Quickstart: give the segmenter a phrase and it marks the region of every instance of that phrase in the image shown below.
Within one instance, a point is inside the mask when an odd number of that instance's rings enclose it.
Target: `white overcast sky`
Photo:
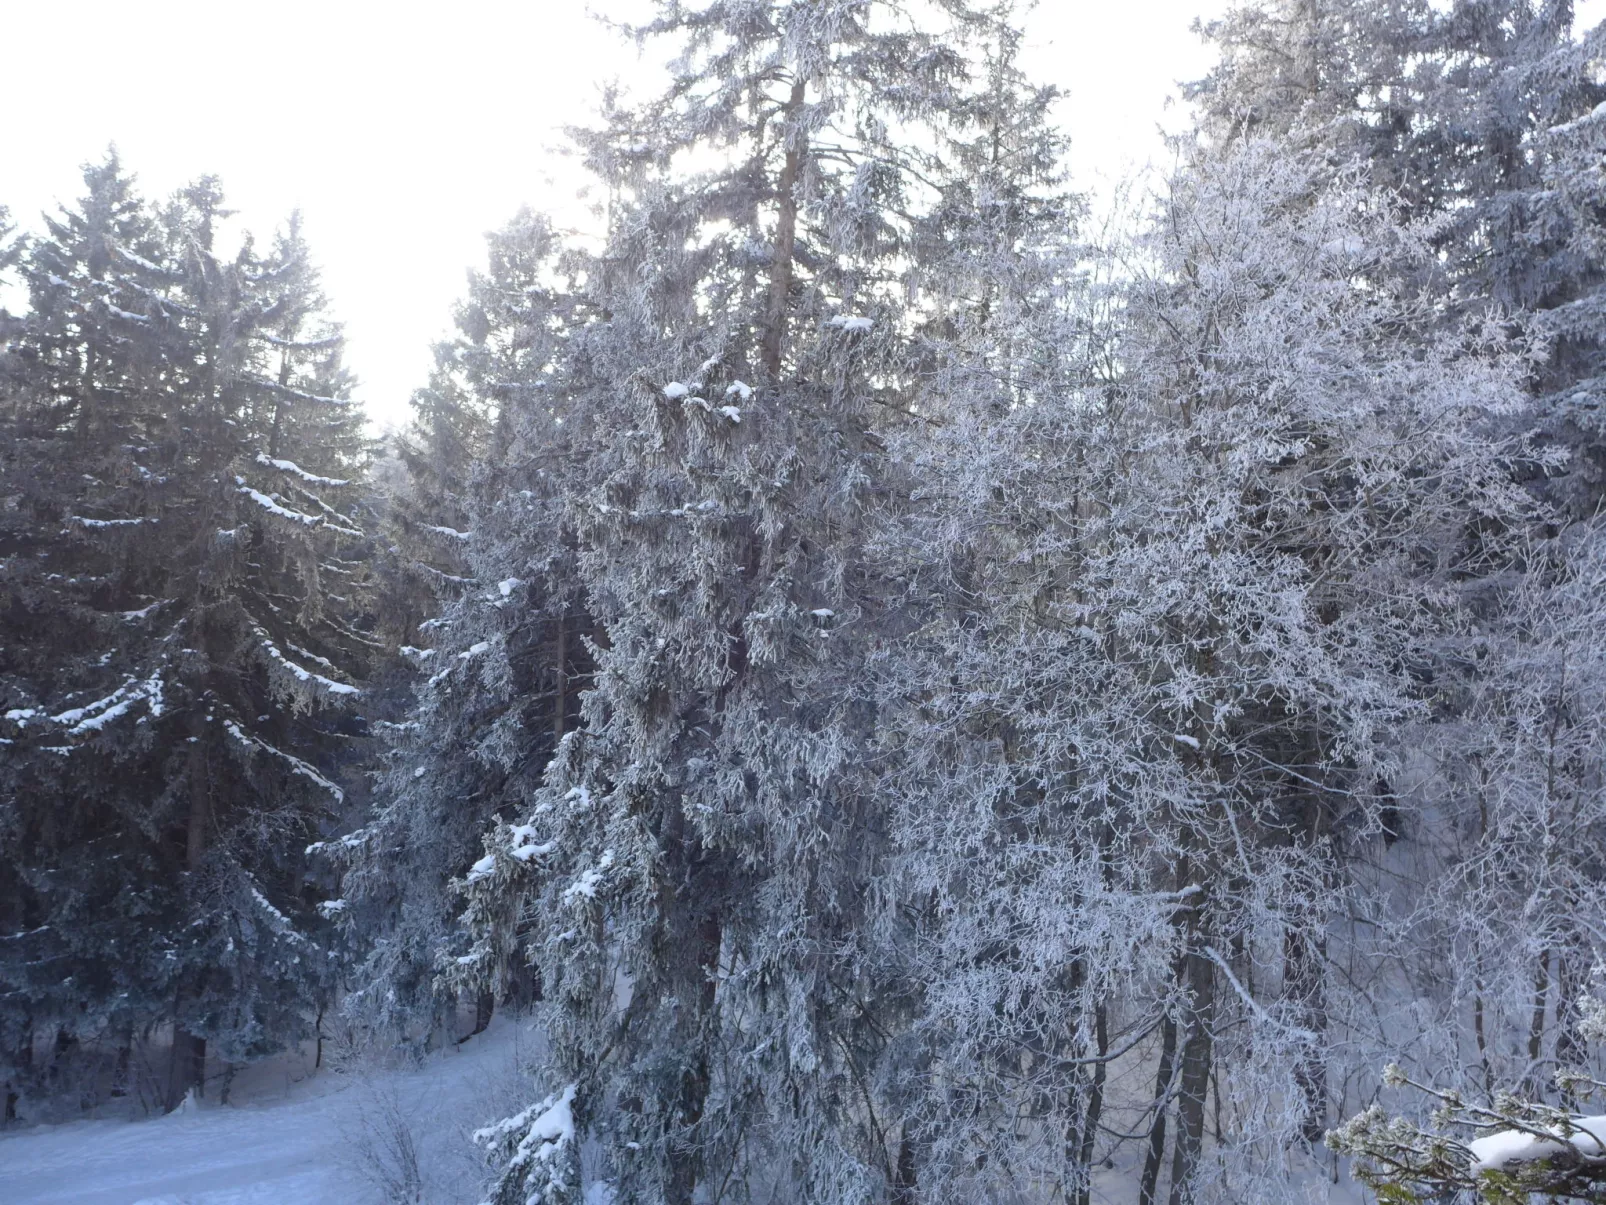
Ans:
[[[616,8],[620,0],[441,0],[410,5],[326,0],[75,0],[3,0],[0,29],[11,48],[0,89],[0,199],[24,228],[37,228],[39,212],[80,193],[78,166],[114,142],[147,196],[161,196],[202,173],[219,174],[240,224],[264,236],[299,207],[336,314],[347,326],[349,362],[362,379],[358,394],[380,424],[405,419],[407,398],[428,373],[430,343],[445,332],[467,268],[483,261],[482,233],[504,223],[520,205],[575,213],[576,177],[558,153],[563,125],[585,121],[607,79],[629,84],[649,66],[588,17],[588,10]],[[1225,0],[1042,0],[1029,18],[1029,70],[1069,93],[1062,117],[1071,132],[1073,181],[1094,189],[1164,155],[1157,126],[1179,124],[1180,110],[1166,107],[1177,81],[1201,75],[1209,61],[1189,27],[1194,17],[1218,14]]]

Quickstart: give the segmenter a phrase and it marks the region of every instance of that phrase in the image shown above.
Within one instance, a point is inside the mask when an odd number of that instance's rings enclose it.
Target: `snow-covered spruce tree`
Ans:
[[[463,908],[452,887],[483,854],[485,834],[497,818],[512,819],[534,789],[563,734],[577,724],[580,690],[589,672],[589,628],[574,575],[572,543],[564,534],[564,497],[584,487],[564,475],[585,459],[576,448],[586,426],[568,418],[578,388],[565,343],[576,318],[576,293],[563,285],[556,238],[545,220],[524,212],[488,239],[489,269],[471,277],[469,297],[457,310],[458,337],[436,349],[437,372],[415,401],[418,423],[404,438],[412,495],[394,526],[400,545],[438,587],[435,604],[405,650],[423,674],[408,723],[395,730],[379,806],[367,825],[323,849],[343,868],[344,918],[364,961],[349,979],[348,1009],[392,1027],[433,1029],[460,986],[476,997],[483,1026],[498,995],[539,992],[539,980],[510,945],[476,966],[475,982],[438,980],[438,962],[457,967],[469,944],[457,917]]]
[[[226,1063],[252,1058],[303,1035],[329,973],[307,931],[314,923],[301,849],[343,797],[334,777],[353,754],[354,723],[339,708],[358,693],[348,679],[364,665],[362,536],[348,510],[362,454],[339,363],[339,332],[325,323],[295,228],[264,258],[247,247],[230,263],[212,251],[222,200],[211,180],[188,188],[160,210],[140,202],[114,156],[86,170],[86,199],[50,221],[23,259],[31,306],[6,355],[5,635],[0,663],[7,745],[0,781],[5,833],[1,975],[8,994],[6,1047],[24,1062],[35,1033],[54,1034],[58,1053],[109,1051],[121,1079],[137,1044],[172,1027],[171,1064],[159,1093],[170,1106],[201,1081],[208,1042]]]
[[[1443,255],[1421,282],[1457,302],[1452,313],[1476,312],[1492,303],[1542,341],[1527,382],[1537,401],[1530,418],[1573,458],[1564,469],[1552,469],[1546,493],[1578,515],[1590,515],[1606,490],[1606,440],[1602,434],[1602,220],[1596,202],[1606,126],[1596,108],[1606,97],[1598,66],[1606,46],[1606,24],[1575,37],[1573,0],[1498,0],[1441,5],[1422,0],[1263,0],[1237,9],[1205,29],[1223,56],[1217,68],[1194,88],[1210,135],[1220,142],[1248,130],[1290,134],[1370,161],[1376,185],[1394,190],[1413,218],[1441,217],[1435,242]]]
[[[172,881],[161,901],[155,868],[126,852],[149,843],[137,826],[143,798],[160,792],[157,775],[133,764],[148,741],[123,741],[117,770],[85,764],[91,753],[47,732],[46,716],[61,715],[74,727],[116,708],[113,718],[165,708],[161,682],[130,649],[121,629],[141,635],[162,609],[145,610],[160,595],[146,578],[162,570],[145,539],[171,478],[144,463],[165,428],[154,401],[165,392],[176,340],[169,326],[115,305],[117,284],[158,292],[171,287],[162,233],[114,159],[86,172],[87,195],[77,211],[64,212],[33,247],[24,266],[31,303],[25,326],[13,332],[5,363],[5,632],[3,669],[8,745],[3,763],[5,914],[6,1055],[25,1092],[36,1030],[65,1052],[80,1032],[121,1031],[124,1049],[144,1019],[127,1006],[133,985],[124,976],[164,966],[159,930],[177,914]],[[170,978],[136,996],[156,1017],[172,1014]],[[114,591],[127,620],[94,604]],[[109,700],[74,717],[71,701]],[[135,738],[155,731],[147,714]],[[107,723],[101,719],[80,734],[90,738]]]
[[[1512,365],[1470,330],[1451,337],[1408,283],[1432,244],[1360,181],[1285,146],[1251,140],[1222,155],[1200,155],[1174,182],[1138,255],[1110,380],[959,422],[932,444],[926,546],[908,555],[948,567],[952,612],[925,625],[913,649],[879,659],[900,781],[892,830],[913,980],[929,984],[915,1034],[935,1067],[917,1107],[936,1199],[996,1199],[1025,1184],[1086,1201],[1093,1169],[1112,1159],[1145,1203],[1292,1199],[1303,1147],[1329,1121],[1333,1089],[1388,1048],[1365,988],[1346,979],[1366,962],[1339,920],[1368,906],[1346,874],[1347,851],[1377,831],[1408,726],[1430,719],[1427,672],[1463,609],[1456,582],[1506,561],[1531,505],[1510,482],[1508,451],[1484,433],[1489,419],[1522,404]],[[1393,289],[1362,275],[1385,259],[1399,265]]]
[[[598,666],[579,730],[567,735],[517,824],[501,827],[466,881],[469,921],[481,941],[460,972],[470,977],[522,926],[546,975],[557,1075],[574,1086],[573,1116],[626,1198],[680,1203],[733,1184],[829,1202],[909,1197],[912,1145],[881,1118],[898,1089],[882,1072],[896,1008],[862,939],[886,832],[864,758],[874,719],[863,663],[874,642],[898,631],[897,594],[861,550],[871,512],[895,499],[877,430],[928,406],[931,310],[920,305],[920,240],[939,238],[937,209],[949,203],[948,229],[963,227],[958,188],[944,190],[943,142],[979,118],[994,20],[950,5],[836,3],[670,6],[640,33],[679,43],[669,92],[638,109],[619,109],[583,144],[610,191],[610,234],[603,252],[584,261],[584,294],[597,319],[575,329],[564,352],[565,423],[588,457],[566,477],[565,538],[574,540]],[[532,1160],[511,1160],[499,1191],[510,1200],[531,1189]]]
[[[32,1071],[32,1027],[24,1023],[0,1028],[0,1070],[4,1077],[0,1090],[4,1099],[0,1112],[0,1125],[15,1121],[22,1091]],[[0,204],[0,288],[9,288],[14,282],[13,272],[23,248],[7,208]],[[21,320],[0,305],[0,382],[6,381],[10,371],[7,362],[11,349],[10,338],[20,327]],[[10,544],[15,527],[0,510],[0,538],[5,554],[12,552]],[[0,422],[9,426],[9,411],[6,407],[6,390],[0,386]],[[8,918],[16,914],[17,904],[8,901],[0,904]],[[0,495],[0,506],[8,506],[12,494],[8,491]],[[0,465],[10,468],[9,461],[0,458]],[[15,884],[7,878],[7,886],[16,892]]]
[[[498,413],[495,398],[484,394],[481,383],[464,371],[468,351],[491,336],[483,308],[468,302],[457,310],[458,338],[438,343],[428,384],[412,396],[412,421],[394,437],[393,447],[401,472],[388,493],[386,529],[397,548],[406,577],[399,591],[407,600],[397,618],[402,640],[422,639],[417,652],[406,654],[415,663],[429,643],[420,626],[438,617],[443,606],[458,597],[470,581],[467,545],[472,483],[475,473],[497,454],[493,439]],[[471,278],[471,289],[475,294],[519,287],[494,259],[488,276]],[[508,236],[490,236],[493,247]]]

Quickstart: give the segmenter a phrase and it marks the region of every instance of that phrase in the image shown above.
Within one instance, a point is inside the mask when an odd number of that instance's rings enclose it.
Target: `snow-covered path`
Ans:
[[[441,1203],[475,1200],[478,1174],[466,1132],[517,1108],[520,1092],[516,1067],[532,1039],[522,1024],[501,1022],[480,1038],[434,1057],[422,1069],[357,1075],[326,1072],[299,1084],[261,1089],[249,1103],[200,1109],[137,1122],[85,1121],[0,1135],[0,1201],[7,1205],[364,1205],[383,1202],[385,1196],[361,1170],[355,1148],[359,1135],[392,1110],[404,1120],[418,1147],[428,1201]]]
[[[334,1201],[344,1186],[338,1136],[344,1092],[328,1092],[314,1099],[286,1100],[273,1105],[207,1110],[133,1123],[83,1121],[0,1138],[0,1199],[11,1205],[133,1205],[160,1205]]]

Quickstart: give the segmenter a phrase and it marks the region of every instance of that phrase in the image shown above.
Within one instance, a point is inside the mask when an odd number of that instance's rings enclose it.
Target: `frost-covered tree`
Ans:
[[[1412,827],[1411,857],[1395,859],[1396,870],[1420,885],[1413,907],[1384,926],[1399,961],[1420,982],[1430,982],[1440,1034],[1395,1057],[1415,1074],[1447,1088],[1487,1095],[1501,1089],[1539,1096],[1548,1091],[1555,1070],[1580,1066],[1588,1053],[1579,1031],[1587,981],[1600,956],[1602,865],[1596,852],[1601,838],[1601,719],[1606,676],[1606,610],[1600,533],[1578,523],[1524,549],[1521,577],[1486,585],[1476,613],[1448,647],[1441,697],[1447,714],[1420,750],[1438,768],[1422,821]]]
[[[522,930],[544,972],[557,1062],[580,1129],[600,1144],[605,1172],[631,1200],[686,1202],[724,1182],[827,1201],[908,1197],[918,1176],[915,1136],[881,1120],[900,1087],[885,1068],[901,1005],[863,941],[886,833],[867,765],[876,705],[865,681],[868,651],[900,631],[899,591],[864,553],[871,515],[903,494],[879,431],[932,420],[946,403],[933,381],[961,356],[1028,354],[986,328],[990,297],[978,228],[1028,224],[1028,188],[1003,189],[1005,178],[1046,174],[1039,134],[1017,128],[1038,98],[1008,69],[1001,18],[959,6],[834,3],[670,6],[638,33],[675,47],[670,90],[639,107],[616,106],[582,145],[608,190],[609,239],[600,254],[574,260],[588,318],[569,335],[552,382],[578,460],[559,484],[563,523],[545,552],[572,545],[597,667],[578,726],[465,880],[469,924],[480,940],[453,974],[473,978]],[[529,1162],[512,1161],[502,1192],[524,1191]],[[1009,254],[1002,232],[985,253]],[[963,144],[975,162],[944,157]]]
[[[348,1008],[404,1029],[424,1020],[437,1022],[459,986],[477,998],[480,1026],[500,993],[527,996],[539,991],[539,975],[509,946],[472,981],[438,982],[440,963],[456,968],[468,945],[453,885],[480,859],[488,827],[520,809],[564,733],[574,726],[590,663],[586,640],[591,635],[562,522],[582,422],[565,420],[573,405],[565,341],[575,320],[576,296],[564,284],[555,236],[546,222],[526,212],[488,239],[489,269],[471,276],[468,299],[457,308],[458,337],[438,347],[432,384],[414,399],[418,422],[403,438],[413,497],[395,524],[399,540],[437,586],[436,602],[404,651],[420,667],[415,702],[407,723],[394,731],[379,809],[361,829],[324,848],[345,870],[346,921],[365,961],[350,978]]]
[[[106,1050],[122,1078],[134,1045],[171,1026],[171,1066],[163,1092],[170,1106],[201,1081],[208,1044],[227,1063],[253,1058],[303,1034],[328,980],[301,849],[342,806],[341,774],[360,748],[360,724],[348,711],[373,643],[365,633],[366,554],[354,483],[365,455],[336,329],[328,324],[295,223],[266,256],[247,245],[230,261],[213,250],[224,211],[216,183],[204,179],[159,208],[142,202],[115,156],[85,170],[86,198],[51,219],[22,261],[31,303],[5,357],[6,479],[3,646],[0,673],[7,755],[0,769],[0,814],[7,838],[0,859],[6,1047],[25,1063],[36,1034],[55,1035],[57,1052]]]
[[[927,1071],[903,1107],[926,1145],[935,1198],[999,1199],[1023,1183],[1084,1202],[1106,1158],[1133,1177],[1139,1201],[1288,1200],[1302,1145],[1320,1137],[1354,1048],[1388,1049],[1368,1020],[1368,986],[1345,981],[1345,919],[1368,892],[1346,869],[1382,828],[1409,731],[1432,718],[1430,677],[1465,608],[1456,583],[1509,564],[1532,505],[1510,481],[1510,449],[1487,433],[1490,421],[1522,404],[1511,359],[1467,329],[1452,336],[1411,284],[1415,267],[1432,258],[1431,229],[1401,222],[1386,198],[1290,147],[1252,140],[1225,154],[1199,156],[1172,184],[1144,244],[1124,260],[1131,280],[1108,378],[954,424],[929,446],[922,542],[904,554],[945,574],[948,613],[931,616],[913,646],[880,656],[895,763],[896,912],[885,928],[922,991],[908,1062]],[[1102,336],[1072,352],[1097,362]]]
[[[1573,458],[1551,472],[1548,494],[1579,515],[1593,512],[1606,481],[1600,395],[1601,217],[1595,200],[1606,131],[1597,108],[1606,98],[1597,68],[1606,42],[1606,26],[1576,32],[1573,0],[1464,0],[1448,5],[1422,0],[1270,0],[1238,7],[1204,30],[1221,51],[1220,65],[1193,89],[1207,130],[1219,142],[1249,131],[1291,134],[1370,161],[1376,185],[1393,190],[1414,218],[1437,217],[1439,262],[1424,266],[1423,287],[1443,293],[1462,314],[1494,305],[1538,340],[1528,382],[1537,402],[1530,418]]]
[[[1224,61],[1201,89],[1211,135],[1224,144],[1247,128],[1271,128],[1342,155],[1359,154],[1408,211],[1431,223],[1437,256],[1418,277],[1424,295],[1442,298],[1442,320],[1454,323],[1485,309],[1527,339],[1525,383],[1533,400],[1507,427],[1540,436],[1513,469],[1540,487],[1536,492],[1574,517],[1597,515],[1601,496],[1599,172],[1603,154],[1599,65],[1606,28],[1577,31],[1571,3],[1372,3],[1314,0],[1245,7],[1211,29]],[[1596,957],[1592,918],[1600,874],[1590,854],[1599,771],[1590,750],[1592,676],[1601,618],[1586,582],[1593,536],[1558,515],[1519,556],[1522,574],[1495,574],[1467,594],[1479,598],[1436,671],[1442,722],[1418,735],[1407,779],[1417,797],[1378,873],[1393,881],[1391,906],[1375,908],[1381,945],[1400,972],[1375,989],[1401,1007],[1393,1056],[1433,1084],[1462,1092],[1546,1094],[1552,1069],[1579,1058],[1578,1003],[1582,983]]]

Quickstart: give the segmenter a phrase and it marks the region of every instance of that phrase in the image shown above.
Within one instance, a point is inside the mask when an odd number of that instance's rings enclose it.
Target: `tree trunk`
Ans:
[[[517,945],[510,953],[507,977],[507,988],[503,1004],[512,1004],[516,1009],[542,1001],[544,994],[544,982],[539,965],[528,960],[525,949]]]
[[[567,644],[566,615],[561,611],[556,620],[555,644],[554,689],[555,702],[553,716],[553,748],[555,754],[565,732],[567,701]]]
[[[206,1054],[206,1039],[183,1030],[176,1021],[175,1024],[169,1069],[167,1093],[163,1108],[170,1113],[181,1105],[192,1087],[196,1089],[198,1096],[204,1089],[204,1073]],[[181,989],[179,1004],[184,1000]]]
[[[717,965],[722,938],[722,929],[718,915],[707,913],[698,921],[693,938],[696,984],[688,984],[686,995],[697,1001],[689,1019],[691,1031],[683,1036],[695,1054],[681,1074],[676,1112],[673,1122],[685,1137],[682,1148],[671,1155],[671,1165],[664,1198],[666,1205],[693,1205],[705,1166],[700,1129],[711,1081],[711,1071],[704,1044],[703,1029],[714,1008]]]
[[[119,1032],[113,1079],[110,1095],[115,1098],[127,1097],[130,1093],[131,1085],[133,1031],[131,1024],[123,1026]]]
[[[762,366],[771,380],[779,377],[784,351],[788,306],[792,284],[798,208],[797,188],[807,150],[806,138],[801,131],[793,128],[793,121],[805,101],[805,84],[800,76],[794,82],[782,116],[783,138],[788,139],[782,173],[778,187],[778,222],[772,257],[767,315],[762,350]]]
[[[206,721],[198,714],[192,725],[189,765],[189,809],[186,824],[186,870],[192,875],[199,869],[208,847],[212,817],[210,775],[207,754]],[[170,1112],[181,1104],[192,1087],[204,1094],[205,1038],[184,1030],[185,1003],[193,996],[193,986],[181,979],[174,1001],[174,1026],[165,1107]]]
[[[1483,986],[1481,980],[1476,983],[1473,1003],[1474,1017],[1474,1036],[1479,1055],[1484,1092],[1491,1096],[1493,1092],[1493,1074],[1488,1054],[1483,993]]]
[[[6,1085],[4,1111],[4,1121],[10,1122],[18,1119],[17,1107],[20,1102],[22,1089],[32,1076],[34,1034],[32,1018],[25,1018],[11,1062],[11,1069]]]
[[[484,1032],[493,1018],[495,1006],[495,995],[489,990],[481,990],[476,997],[476,1003],[475,1020],[473,1028],[468,1036],[471,1037]]]
[[[918,1176],[914,1144],[908,1132],[901,1135],[896,1165],[894,1188],[892,1196],[893,1205],[918,1205]]]
[[[1558,1068],[1577,1068],[1585,1065],[1587,1054],[1586,1046],[1579,1028],[1580,1014],[1579,1002],[1584,985],[1583,960],[1576,945],[1570,942],[1558,949],[1556,961],[1557,983],[1555,1060]],[[1575,1090],[1569,1088],[1564,1095],[1562,1106],[1574,1111],[1580,1104]]]
[[[1527,1044],[1528,1066],[1525,1073],[1525,1091],[1530,1095],[1537,1095],[1543,1091],[1543,1084],[1537,1069],[1542,1050],[1545,1021],[1548,1008],[1551,952],[1547,947],[1541,953],[1535,974],[1533,1000]]]
[[[280,454],[283,413],[286,402],[284,394],[274,393],[273,414],[270,431],[268,456],[277,458]],[[291,365],[288,348],[281,352],[281,363],[278,375],[278,384],[282,387],[288,387]]]
[[[1294,1000],[1302,1027],[1319,1036],[1325,1031],[1326,1023],[1324,983],[1322,965],[1326,942],[1320,938],[1313,941],[1310,933],[1300,927],[1299,919],[1291,919],[1284,935],[1284,947],[1287,989]],[[1304,1116],[1301,1127],[1302,1136],[1314,1148],[1320,1147],[1326,1129],[1327,1101],[1326,1062],[1318,1048],[1303,1052],[1295,1069],[1296,1080],[1304,1099]]]
[[[1169,1205],[1192,1205],[1191,1181],[1201,1153],[1206,1106],[1213,1060],[1213,1035],[1215,971],[1214,962],[1202,953],[1197,908],[1190,911],[1190,927],[1194,945],[1187,955],[1187,984],[1189,995],[1187,1037],[1183,1048],[1178,1109],[1178,1131],[1174,1145]]]
[[[1091,1205],[1091,1175],[1097,1134],[1102,1112],[1107,1066],[1104,1060],[1108,1051],[1108,1018],[1106,1001],[1100,1000],[1095,1013],[1095,1037],[1098,1061],[1094,1066],[1087,1092],[1087,1098],[1082,1118],[1079,1148],[1075,1153],[1076,1175],[1073,1205]]]
[[[1168,1101],[1173,1077],[1177,1035],[1176,1019],[1168,1013],[1161,1025],[1162,1042],[1154,1092],[1154,1116],[1151,1124],[1146,1155],[1139,1186],[1139,1205],[1154,1205],[1155,1197],[1165,1144]]]

